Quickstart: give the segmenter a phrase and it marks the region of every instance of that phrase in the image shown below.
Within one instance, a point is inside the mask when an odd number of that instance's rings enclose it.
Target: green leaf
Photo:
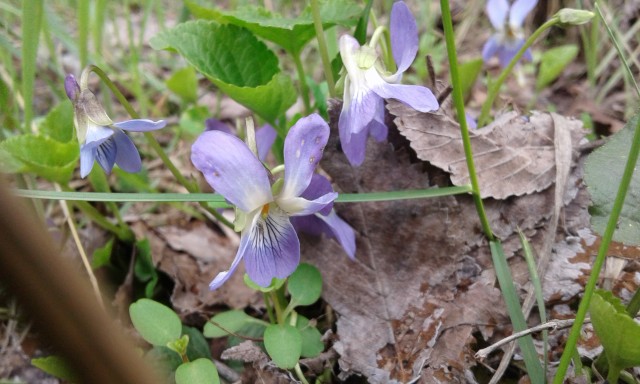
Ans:
[[[0,142],[0,159],[9,161],[6,165],[4,162],[0,165],[5,172],[32,172],[48,180],[65,184],[70,180],[79,156],[79,146],[76,142],[62,143],[45,136],[26,134],[25,135],[15,136]],[[16,168],[17,163],[23,164],[20,167]]]
[[[192,67],[186,67],[176,71],[174,73],[166,82],[167,88],[180,97],[186,102],[190,102],[192,103],[197,101],[197,86],[198,88],[196,73]]]
[[[205,337],[213,338],[224,337],[230,335],[227,331],[240,334],[243,334],[242,330],[246,329],[246,328],[256,324],[266,324],[262,321],[254,318],[239,310],[232,310],[220,313],[211,318],[212,321],[220,325],[222,328],[215,325],[211,322],[207,322],[204,327],[203,332]]]
[[[145,289],[145,296],[148,298],[153,297],[154,293],[159,277],[154,264],[151,253],[150,241],[146,238],[136,242],[135,247],[136,247],[137,255],[134,267],[134,273],[137,279],[142,282],[146,282]]]
[[[265,287],[260,286],[251,280],[249,276],[245,273],[243,277],[244,283],[250,288],[261,292],[266,293],[279,289],[284,283],[286,280],[286,278],[281,279],[279,278],[273,278],[271,283],[269,286]]]
[[[264,332],[264,342],[267,352],[276,365],[282,369],[291,369],[295,367],[301,355],[302,341],[302,337],[298,329],[289,325],[269,325]]]
[[[460,86],[462,91],[463,97],[466,99],[483,67],[483,62],[482,58],[477,58],[466,62],[459,65],[460,82]]]
[[[167,343],[166,346],[170,349],[175,352],[180,356],[186,355],[186,351],[189,344],[189,336],[187,335],[183,335],[179,338],[174,340]]]
[[[302,339],[301,356],[309,358],[318,356],[324,349],[324,344],[322,341],[322,336],[318,329],[315,326],[311,325],[309,320],[304,316],[297,314],[296,328],[300,331]]]
[[[109,264],[111,260],[111,257],[114,239],[112,237],[104,246],[95,250],[91,262],[91,266],[93,270],[100,268]]]
[[[640,331],[640,325],[631,318],[618,298],[613,296],[612,292],[601,290],[596,290],[592,298],[590,306],[591,318],[594,329],[600,340],[605,350],[608,362],[611,370],[619,370],[635,366],[640,365]]]
[[[129,312],[133,325],[143,338],[152,345],[163,346],[181,337],[182,324],[176,313],[171,309],[164,305],[149,299],[141,299],[130,305]]]
[[[57,141],[66,143],[73,139],[74,127],[74,109],[70,100],[65,100],[51,110],[39,126],[39,131],[42,135],[47,136]]]
[[[224,10],[220,8],[210,8],[205,5],[212,3],[202,0],[198,1],[187,0],[186,4],[192,13],[199,18],[212,19],[224,24],[231,24],[246,28],[258,36],[275,43],[290,53],[295,54],[300,51],[315,35],[312,12],[309,4],[298,17],[294,18],[283,16],[260,7],[252,6],[242,7],[235,10]],[[345,0],[329,0],[320,2],[320,16],[325,30],[336,24],[347,26],[352,26],[356,24],[362,11],[354,2]]]
[[[189,343],[187,349],[187,356],[191,362],[199,358],[205,358],[210,359],[212,358],[210,349],[209,344],[203,335],[202,332],[195,328],[191,327],[183,326],[182,329],[182,333],[189,336]]]
[[[280,72],[276,55],[246,29],[231,25],[224,25],[200,20],[183,23],[170,30],[161,33],[151,40],[151,45],[156,49],[174,49],[199,71],[209,78],[219,89],[241,104],[252,110],[273,125],[276,118],[283,114],[296,100],[296,91],[290,78]]]
[[[175,376],[176,384],[219,384],[220,382],[216,366],[213,363],[210,359],[201,358],[194,361],[182,364],[177,368]]]
[[[317,301],[320,297],[322,290],[322,276],[317,268],[309,264],[301,263],[293,274],[289,277],[288,288],[289,292],[291,295],[291,301],[296,305],[310,305]]]
[[[536,85],[536,90],[539,91],[554,81],[559,76],[566,66],[572,62],[576,57],[579,51],[578,45],[573,44],[570,44],[552,48],[543,53],[541,57],[539,70]]]
[[[31,364],[36,367],[45,372],[51,375],[61,379],[73,382],[78,382],[79,380],[78,376],[73,372],[69,364],[62,357],[54,355],[40,358],[35,358],[31,360]]]
[[[637,113],[625,126],[622,130],[612,136],[606,144],[594,151],[588,156],[585,167],[585,179],[592,201],[592,205],[590,209],[592,226],[597,233],[603,234],[608,221],[622,176],[633,137],[633,131],[640,118],[640,113]],[[618,223],[612,240],[631,245],[640,245],[640,181],[636,170],[630,184]]]
[[[194,106],[189,108],[182,112],[179,123],[180,130],[190,136],[194,137],[201,134],[205,128],[205,120],[212,116],[211,112],[209,108],[205,106]]]

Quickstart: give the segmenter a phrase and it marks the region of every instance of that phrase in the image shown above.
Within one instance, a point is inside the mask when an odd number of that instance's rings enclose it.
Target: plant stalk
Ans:
[[[314,24],[319,50],[323,64],[325,76],[328,86],[329,94],[332,98],[336,96],[335,85],[331,63],[329,56],[323,28],[318,0],[311,0],[311,5],[313,16]]]

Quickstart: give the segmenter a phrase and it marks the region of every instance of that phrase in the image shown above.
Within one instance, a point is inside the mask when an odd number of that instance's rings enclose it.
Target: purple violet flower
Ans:
[[[525,43],[524,34],[522,27],[525,19],[528,14],[537,4],[537,0],[516,0],[511,4],[506,0],[488,0],[486,8],[486,11],[491,23],[496,31],[484,45],[482,55],[484,61],[486,62],[494,56],[498,56],[499,62],[502,68],[506,67],[511,60]],[[533,56],[528,48],[522,57],[526,60],[531,61]]]
[[[90,172],[96,160],[108,175],[115,164],[127,172],[139,172],[141,168],[141,158],[132,140],[122,130],[138,132],[150,131],[163,128],[166,124],[165,120],[155,121],[144,119],[135,119],[117,123],[113,123],[97,100],[94,94],[88,89],[80,89],[73,75],[68,75],[65,80],[65,90],[74,105],[74,123],[80,147],[80,173],[82,178],[86,177]]]
[[[200,135],[193,145],[191,159],[196,168],[201,171],[210,185],[236,207],[236,230],[241,231],[240,246],[229,270],[219,273],[210,284],[210,289],[217,289],[229,278],[243,258],[248,276],[260,286],[268,286],[274,277],[283,278],[291,274],[297,267],[300,257],[300,243],[289,217],[309,215],[324,209],[334,201],[338,194],[331,191],[311,200],[301,196],[308,188],[329,136],[329,126],[319,115],[313,114],[299,120],[289,131],[284,144],[284,177],[271,184],[270,174],[245,143],[236,137],[220,131],[207,131]]]
[[[415,20],[405,2],[399,1],[392,6],[390,21],[391,50],[397,67],[397,72],[392,74],[385,70],[374,48],[366,45],[361,47],[353,37],[346,35],[342,36],[339,43],[341,57],[347,72],[344,88],[343,105],[339,120],[339,129],[342,148],[350,163],[356,167],[364,161],[367,137],[371,136],[379,142],[387,138],[388,129],[384,123],[384,99],[396,99],[421,112],[428,112],[440,108],[437,101],[431,90],[423,86],[399,84],[402,76],[414,60],[418,49],[418,29]]]
[[[299,216],[291,217],[291,221],[296,231],[304,232],[311,235],[318,236],[324,234],[328,237],[334,239],[340,244],[351,259],[355,258],[356,245],[355,240],[355,232],[352,227],[338,216],[333,208],[333,202],[319,211],[307,216]],[[324,176],[318,174],[314,174],[310,183],[306,190],[302,193],[301,197],[311,200],[333,191],[331,184]]]

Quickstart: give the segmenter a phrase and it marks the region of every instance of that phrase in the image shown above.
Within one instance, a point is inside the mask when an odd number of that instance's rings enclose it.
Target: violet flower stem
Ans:
[[[540,36],[541,34],[554,25],[560,22],[559,17],[553,17],[542,25],[526,40],[524,44],[512,59],[496,80],[497,81],[492,82],[488,92],[487,98],[482,107],[480,115],[478,119],[478,127],[485,126],[489,121],[489,115],[494,102],[499,92],[502,85],[515,66],[526,51]]]
[[[311,5],[314,23],[314,26],[318,43],[319,50],[323,64],[324,72],[328,87],[330,97],[336,97],[335,85],[335,81],[333,77],[333,72],[324,33],[318,0],[311,0]]]
[[[480,192],[480,189],[474,163],[469,132],[465,116],[464,101],[461,88],[457,62],[457,55],[455,45],[455,38],[453,30],[451,12],[448,0],[440,0],[446,44],[450,67],[451,81],[453,88],[453,98],[460,127],[463,141],[463,145],[472,189],[472,194],[476,208],[483,230],[489,241],[495,240],[484,208]]]
[[[144,136],[148,140],[149,144],[160,158],[165,165],[180,184],[184,186],[190,193],[194,193],[199,192],[199,188],[195,182],[187,180],[175,166],[153,135],[149,132],[144,132]],[[99,76],[116,97],[133,119],[140,119],[139,115],[120,91],[111,80],[106,73],[96,66],[90,64],[83,72],[83,77],[85,76],[84,72],[88,73],[92,72]],[[209,208],[206,203],[200,202],[201,206],[208,211],[220,222],[226,226],[233,229],[235,226],[214,209]]]
[[[311,107],[309,93],[309,88],[306,80],[306,76],[303,64],[301,58],[301,52],[292,52],[292,55],[295,65],[298,76],[298,80],[301,94],[305,108],[306,115],[311,113]]]

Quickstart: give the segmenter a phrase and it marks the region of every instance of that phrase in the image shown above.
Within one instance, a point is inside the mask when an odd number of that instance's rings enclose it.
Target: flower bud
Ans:
[[[559,11],[555,15],[559,20],[561,24],[568,25],[579,25],[584,24],[590,21],[595,15],[593,12],[584,10],[574,9],[568,8],[564,8]]]

